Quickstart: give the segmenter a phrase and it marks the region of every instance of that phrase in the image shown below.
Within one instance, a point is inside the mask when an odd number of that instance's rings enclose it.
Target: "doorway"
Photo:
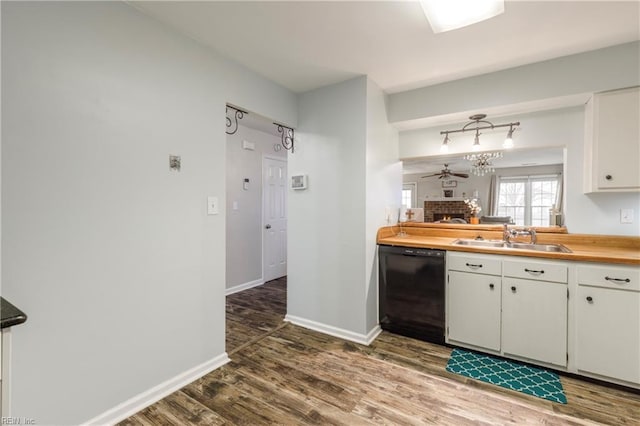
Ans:
[[[272,121],[246,110],[239,120],[233,110],[227,113],[226,162],[226,297],[225,309],[226,351],[230,355],[247,344],[261,338],[282,325],[286,311],[287,236],[287,151],[281,147],[281,137]]]

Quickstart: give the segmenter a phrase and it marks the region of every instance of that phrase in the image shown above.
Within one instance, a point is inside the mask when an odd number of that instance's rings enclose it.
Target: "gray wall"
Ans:
[[[377,324],[375,253],[375,231],[384,224],[386,208],[400,205],[401,170],[397,155],[397,137],[386,121],[385,98],[382,91],[363,76],[348,81],[309,92],[300,96],[298,138],[295,154],[289,157],[289,174],[309,174],[309,188],[304,191],[289,191],[289,228],[288,315],[312,322],[321,327],[337,329],[339,334],[362,340]]]
[[[26,311],[30,320],[13,331],[13,415],[35,418],[39,424],[75,424],[85,421],[156,385],[224,353],[225,209],[216,216],[206,216],[206,195],[219,195],[221,205],[225,205],[225,102],[234,103],[288,124],[296,125],[296,98],[292,93],[231,62],[225,60],[120,2],[2,3],[2,295]],[[182,172],[168,171],[169,154],[182,155]]]
[[[307,174],[309,187],[301,191],[289,191],[288,256],[288,314],[335,327],[360,333],[364,331],[365,258],[364,254],[365,234],[365,196],[366,94],[366,77],[361,77],[300,95],[296,151],[289,159],[288,175]]]
[[[227,259],[226,272],[226,289],[263,279],[262,262],[262,239],[263,235],[262,220],[262,160],[264,155],[286,159],[287,151],[283,149],[277,152],[272,147],[281,142],[279,137],[240,125],[237,132],[232,135],[227,135],[227,171],[226,190],[227,198],[226,209],[227,215],[226,238],[227,243],[226,252]],[[255,150],[248,150],[241,148],[244,140],[255,144]],[[249,190],[243,190],[243,183],[244,178],[250,179]],[[237,205],[237,209],[232,208],[235,201]]]
[[[468,111],[474,111],[546,99],[634,86],[640,84],[640,42],[636,41],[611,47],[522,66],[390,95],[389,100],[389,120],[393,123]]]
[[[372,80],[368,79],[367,84],[367,143],[365,156],[366,160],[366,239],[365,243],[366,253],[365,278],[367,283],[366,294],[366,317],[365,332],[368,333],[378,325],[378,270],[376,238],[378,229],[387,225],[387,211],[401,206],[402,171],[402,164],[399,160],[398,141],[398,132],[388,124],[386,106],[387,98],[382,91]]]

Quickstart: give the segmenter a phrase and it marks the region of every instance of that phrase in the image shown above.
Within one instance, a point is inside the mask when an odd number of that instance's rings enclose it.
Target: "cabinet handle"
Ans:
[[[481,264],[474,264],[466,263],[466,266],[472,268],[480,268],[484,266]]]
[[[544,270],[531,270],[527,268],[525,268],[524,271],[533,274],[543,274],[544,272]]]
[[[516,288],[515,286],[511,286],[511,290],[514,294],[515,293],[517,289]]]
[[[605,179],[609,181],[613,179],[612,175],[608,174],[605,176]]]
[[[494,287],[495,287],[493,283],[492,283],[490,284],[489,285],[490,289],[494,289]]]
[[[592,303],[593,302],[593,298],[591,296],[587,296],[586,299],[589,303]]]
[[[630,279],[629,278],[623,279],[618,278],[614,278],[607,276],[606,275],[605,280],[609,281],[618,282],[622,282],[629,283],[630,281]]]

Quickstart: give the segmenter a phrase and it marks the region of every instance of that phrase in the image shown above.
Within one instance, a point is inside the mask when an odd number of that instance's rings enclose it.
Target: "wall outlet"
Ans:
[[[621,209],[620,212],[620,223],[623,224],[632,224],[633,222],[634,214],[634,210],[632,209]]]
[[[213,196],[209,196],[207,199],[207,214],[210,215],[215,215],[219,214],[218,197]]]

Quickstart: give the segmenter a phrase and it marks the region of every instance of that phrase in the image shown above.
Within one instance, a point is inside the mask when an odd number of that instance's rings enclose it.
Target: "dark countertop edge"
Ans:
[[[0,297],[0,329],[4,329],[7,328],[24,323],[27,319],[27,315],[25,313],[9,302],[3,297]]]

